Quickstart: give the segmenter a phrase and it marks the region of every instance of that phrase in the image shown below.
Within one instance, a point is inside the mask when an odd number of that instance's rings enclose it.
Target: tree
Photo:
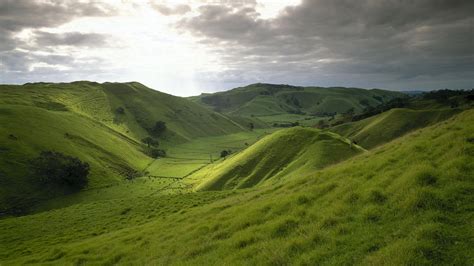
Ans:
[[[153,147],[157,147],[159,146],[159,142],[156,140],[150,137],[145,137],[147,138],[142,139],[142,142],[146,144],[148,148]]]
[[[150,149],[149,153],[150,157],[155,158],[166,157],[166,151],[161,149],[152,149],[154,148]]]
[[[164,121],[157,121],[154,126],[150,129],[150,133],[155,136],[161,136],[166,130],[167,129],[166,124]]]
[[[51,151],[42,151],[39,156],[31,161],[31,167],[36,178],[38,178],[41,183],[46,184],[50,184],[79,190],[88,185],[88,176],[90,168],[89,164],[80,160],[80,159],[57,152]]]

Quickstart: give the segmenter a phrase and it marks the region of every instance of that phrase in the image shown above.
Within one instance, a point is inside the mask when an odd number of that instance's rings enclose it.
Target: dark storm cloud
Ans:
[[[316,83],[323,81],[327,83],[344,85],[369,79],[376,81],[372,85],[379,86],[394,84],[412,84],[410,79],[437,79],[442,76],[454,86],[473,86],[463,78],[468,72],[474,76],[474,56],[473,25],[474,1],[446,0],[420,0],[416,1],[400,0],[375,1],[371,0],[352,1],[346,0],[304,0],[300,5],[287,8],[274,19],[265,20],[260,18],[254,7],[248,6],[239,8],[219,5],[206,5],[201,7],[198,15],[180,21],[177,27],[202,38],[201,43],[216,47],[215,52],[219,54],[233,77],[242,77],[242,83],[251,81],[256,76],[266,79],[270,77],[285,77],[290,81],[297,75],[300,79],[296,83]],[[249,79],[245,79],[246,73],[252,73]],[[453,82],[459,76],[460,83]],[[371,85],[365,81],[362,85]]]
[[[114,9],[107,5],[96,1],[92,2],[64,1],[57,0],[49,1],[19,0],[2,0],[0,3],[0,28],[6,30],[14,32],[26,28],[52,27],[61,25],[77,17],[105,16],[114,14]]]
[[[55,50],[50,47],[61,45],[74,46],[86,46],[103,45],[106,36],[102,36],[97,34],[86,34],[74,32],[73,33],[55,34],[36,29],[56,27],[71,21],[79,17],[86,17],[109,16],[116,14],[116,10],[110,6],[98,1],[83,2],[62,0],[43,1],[25,0],[2,0],[0,3],[0,62],[5,80],[12,73],[19,76],[21,72],[29,72],[31,64],[38,63],[42,63],[56,65],[72,64],[75,60],[69,56],[50,54]],[[15,35],[25,29],[29,29],[34,31],[34,36],[36,39],[34,43],[26,43],[15,36]],[[51,53],[47,56],[41,56],[35,52],[45,51]],[[50,48],[46,49],[45,46]]]

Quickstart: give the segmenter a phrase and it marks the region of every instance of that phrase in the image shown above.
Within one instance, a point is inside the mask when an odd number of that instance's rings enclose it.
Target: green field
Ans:
[[[214,107],[200,102],[205,95],[190,100],[154,91],[138,83],[97,83],[84,81],[71,83],[41,83],[18,86],[2,85],[0,91],[0,265],[223,265],[472,265],[474,261],[474,111],[468,99],[453,108],[445,103],[413,98],[407,107],[394,109],[360,120],[320,130],[312,127],[323,117],[309,112],[343,112],[349,107],[361,112],[363,98],[375,105],[400,95],[386,91],[337,88],[308,88],[259,84],[215,94],[218,102],[229,96],[229,109],[214,111]],[[90,165],[89,184],[74,194],[42,185],[31,170],[31,160],[44,150],[52,150],[76,157]],[[167,153],[165,157],[151,158],[142,139],[151,135]],[[150,129],[156,121],[164,121],[167,126],[163,134],[154,137]],[[301,126],[286,128],[273,127],[273,123],[284,124],[298,122]],[[222,159],[221,151],[231,151]],[[308,113],[288,113],[301,110]]]
[[[474,262],[473,249],[472,205],[474,192],[473,171],[474,144],[471,139],[474,133],[474,111],[466,111],[446,121],[417,131],[371,151],[330,167],[300,175],[287,182],[258,188],[227,191],[185,193],[181,195],[151,195],[96,201],[21,217],[0,220],[1,245],[0,256],[5,264],[37,263],[42,264],[213,264],[285,264],[290,263],[313,264],[445,264],[468,265]]]

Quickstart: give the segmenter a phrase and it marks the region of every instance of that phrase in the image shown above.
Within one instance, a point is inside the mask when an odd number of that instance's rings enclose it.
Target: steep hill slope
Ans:
[[[326,113],[342,113],[347,111],[352,108],[357,112],[361,111],[368,106],[374,106],[397,97],[407,97],[403,93],[375,89],[369,90],[353,88],[343,88],[301,87],[286,85],[263,84],[259,83],[244,87],[222,92],[211,94],[204,94],[190,98],[195,101],[203,104],[222,112],[227,113],[244,116],[265,116],[278,114],[293,113],[321,114]]]
[[[313,170],[320,169],[330,164],[341,161],[362,151],[359,147],[350,145],[349,141],[335,134],[314,129],[296,127],[298,128],[284,129],[267,136],[247,149],[224,160],[219,163],[210,165],[189,178],[202,182],[196,189],[200,190],[214,190],[251,187],[257,185],[272,183],[306,173]]]
[[[138,83],[114,83],[75,82],[71,83],[44,83],[26,84],[21,86],[0,85],[0,184],[0,213],[13,206],[20,211],[22,205],[28,206],[37,199],[54,195],[54,191],[42,191],[41,187],[36,186],[29,167],[31,159],[37,156],[42,151],[52,150],[77,157],[91,165],[89,188],[102,187],[144,174],[143,170],[153,160],[145,154],[145,145],[141,143],[141,139],[149,135],[149,129],[158,121],[165,121],[168,129],[158,137],[162,147],[166,148],[174,143],[186,141],[195,137],[213,136],[249,130],[247,124],[251,119],[240,124],[221,114],[216,113],[188,100],[152,90]],[[255,127],[259,127],[259,122],[254,122]]]
[[[331,128],[330,130],[355,141],[364,148],[369,149],[387,142],[399,137],[411,131],[431,125],[447,119],[462,111],[461,109],[453,109],[449,108],[441,109],[415,110],[406,108],[395,108],[383,113],[359,121],[347,123]]]
[[[5,265],[30,263],[43,264],[224,264],[283,265],[290,264],[319,265],[345,265],[349,264],[374,265],[438,265],[443,264],[470,265],[474,263],[473,243],[474,159],[474,110],[470,110],[430,127],[421,129],[373,150],[319,171],[300,176],[281,184],[226,192],[201,192],[175,196],[155,196],[111,200],[75,206],[23,217],[0,220],[0,262]]]

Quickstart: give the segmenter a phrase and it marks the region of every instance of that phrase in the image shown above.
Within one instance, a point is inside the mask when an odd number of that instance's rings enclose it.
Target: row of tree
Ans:
[[[151,136],[148,136],[143,139],[142,140],[143,143],[147,145],[147,153],[150,157],[155,158],[166,157],[166,151],[158,148],[159,146],[159,141],[155,138],[162,137],[166,130],[167,129],[166,124],[164,121],[157,121],[154,125],[154,126],[147,129],[147,130]]]

